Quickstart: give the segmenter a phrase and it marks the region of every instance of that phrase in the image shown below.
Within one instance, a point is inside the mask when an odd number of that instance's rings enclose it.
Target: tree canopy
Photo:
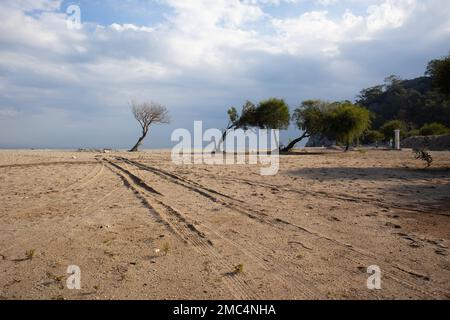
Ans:
[[[241,128],[246,130],[252,127],[257,127],[263,129],[287,129],[290,121],[290,116],[289,107],[283,99],[271,98],[270,99],[262,101],[256,107],[251,101],[246,101],[242,108],[241,114],[239,115],[235,107],[231,107],[228,111],[229,121],[228,130]]]
[[[392,120],[387,122],[380,128],[380,132],[384,135],[386,141],[391,140],[389,139],[394,139],[394,131],[398,129],[400,130],[401,138],[404,138],[409,130],[407,123],[403,121],[399,120]]]
[[[356,105],[348,101],[331,103],[319,100],[305,100],[299,107],[295,109],[292,118],[299,129],[303,131],[303,135],[290,143],[283,151],[289,151],[300,141],[312,135],[317,135],[341,142],[349,146],[352,141],[362,136],[365,131],[370,127],[370,112],[366,109],[358,105]]]
[[[428,65],[426,73],[429,76],[433,79],[433,84],[441,93],[446,95],[450,95],[450,53],[448,56],[442,59],[432,60]]]
[[[228,109],[229,123],[227,127],[223,132],[222,137],[216,147],[217,152],[225,139],[229,130],[243,129],[248,130],[249,128],[272,129],[287,129],[290,122],[290,116],[289,107],[283,99],[271,98],[260,102],[257,107],[252,102],[247,100],[244,104],[240,116],[235,106]]]
[[[419,131],[419,134],[422,136],[443,135],[450,133],[450,129],[439,123],[433,123],[429,124],[425,124]]]
[[[324,132],[325,127],[326,123],[326,114],[330,107],[330,103],[324,101],[318,100],[306,100],[297,108],[294,111],[292,118],[298,128],[308,134],[308,136]]]
[[[258,127],[262,129],[287,129],[289,125],[290,121],[290,116],[289,107],[283,99],[271,98],[270,99],[262,101],[259,103],[254,114],[255,118],[253,123]]]
[[[442,60],[434,60],[429,63],[425,76],[409,80],[403,80],[395,76],[391,76],[386,79],[386,83],[361,90],[356,102],[371,111],[374,116],[372,125],[373,129],[378,130],[387,122],[394,120],[399,120],[405,122],[410,129],[417,129],[428,123],[438,122],[450,128],[450,100],[447,89],[450,84],[449,77],[450,58],[448,57]]]
[[[371,123],[370,116],[370,112],[366,109],[356,104],[354,104],[348,101],[337,103],[333,103],[326,117],[327,124],[327,128],[325,129],[324,136],[333,137],[339,142],[345,144],[348,149],[353,141],[361,137],[365,131],[369,129]]]

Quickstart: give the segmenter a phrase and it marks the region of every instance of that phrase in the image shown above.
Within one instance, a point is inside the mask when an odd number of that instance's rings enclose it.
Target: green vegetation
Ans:
[[[439,123],[433,123],[429,124],[425,124],[419,131],[420,135],[423,136],[442,135],[444,135],[450,133],[450,129]]]
[[[360,93],[355,104],[349,101],[337,102],[330,102],[319,100],[305,100],[295,110],[290,118],[289,107],[283,99],[271,98],[261,102],[256,106],[248,100],[244,105],[240,116],[233,106],[228,111],[229,123],[216,150],[219,150],[229,130],[233,130],[241,128],[245,130],[252,127],[266,129],[287,129],[291,120],[303,134],[292,141],[285,147],[279,148],[283,152],[290,152],[297,143],[314,135],[334,141],[339,144],[345,145],[347,151],[353,142],[360,140],[364,143],[378,143],[394,139],[394,131],[399,128],[402,139],[412,136],[425,135],[440,135],[450,133],[450,55],[442,59],[430,61],[425,76],[410,80],[403,80],[395,76],[386,77],[384,84],[364,89]]]
[[[450,53],[448,56],[441,59],[436,60],[432,60],[428,65],[426,74],[432,78],[434,87],[441,93],[445,95],[450,95]]]
[[[163,251],[166,256],[170,250],[170,244],[166,242],[166,243],[163,244],[162,249],[162,253]]]
[[[377,144],[385,140],[385,137],[383,133],[379,131],[375,130],[367,130],[364,134],[363,138],[363,142],[369,144],[375,143]]]
[[[373,115],[372,129],[380,131],[385,135],[385,140],[389,140],[393,135],[393,130],[400,129],[402,138],[410,136],[423,134],[421,128],[429,124],[433,124],[432,128],[425,128],[425,133],[444,132],[444,128],[450,127],[450,55],[445,58],[438,60],[434,60],[429,63],[425,76],[409,80],[403,80],[395,76],[386,77],[385,84],[363,89],[358,97],[357,103],[368,109]],[[437,124],[441,125],[438,131]]]
[[[27,260],[32,260],[34,257],[36,253],[36,250],[34,249],[29,249],[31,250],[27,250],[25,253],[25,256]]]
[[[254,114],[255,116],[254,122],[258,128],[265,129],[287,129],[290,122],[290,118],[289,107],[283,99],[270,98],[270,99],[260,102]]]
[[[223,132],[221,139],[216,147],[216,151],[219,151],[221,146],[225,140],[227,135],[230,130],[242,129],[247,130],[250,128],[255,127],[263,129],[288,129],[290,118],[289,107],[283,99],[272,98],[260,102],[257,107],[252,102],[248,101],[243,105],[241,114],[239,115],[236,108],[232,107],[228,109],[229,122],[227,127]]]
[[[365,131],[370,127],[370,112],[366,109],[359,106],[348,101],[331,103],[318,100],[306,100],[295,110],[292,118],[299,129],[303,131],[303,135],[293,141],[286,147],[281,150],[288,153],[297,143],[314,134],[318,134],[346,145],[347,151],[351,143],[362,136]]]
[[[233,274],[240,274],[244,272],[244,266],[243,264],[239,264],[235,266],[233,272]]]
[[[293,112],[292,119],[298,128],[298,129],[303,131],[303,135],[291,141],[286,147],[282,148],[282,152],[288,152],[293,149],[296,144],[300,142],[304,139],[309,137],[314,134],[319,134],[325,131],[326,125],[326,121],[325,117],[330,108],[330,103],[319,100],[306,100],[297,108]]]
[[[427,164],[427,168],[430,167],[433,161],[433,159],[431,155],[426,151],[422,149],[414,149],[413,152],[415,159],[425,161]]]
[[[405,138],[408,131],[408,126],[404,121],[398,120],[392,120],[387,122],[381,127],[379,131],[384,135],[385,141],[389,141],[390,139],[394,139],[394,131],[397,129],[401,130],[400,131],[401,138]]]
[[[335,103],[335,107],[333,107],[326,118],[328,125],[328,137],[334,137],[338,143],[343,143],[346,147],[346,151],[349,150],[351,143],[362,136],[365,131],[370,127],[370,114],[368,110],[358,105],[353,104],[350,102],[346,101],[342,103]]]

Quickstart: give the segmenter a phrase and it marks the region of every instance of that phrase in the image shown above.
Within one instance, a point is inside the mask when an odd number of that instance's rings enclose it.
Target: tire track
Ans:
[[[351,253],[355,256],[359,256],[359,258],[351,257],[347,254],[343,257],[348,260],[359,265],[364,265],[361,261],[377,259],[373,255],[361,249],[324,235],[282,219],[269,220],[267,214],[252,210],[259,216],[255,216],[242,209],[241,200],[239,205],[235,204],[234,205],[221,200],[216,197],[212,197],[214,202],[222,204],[229,208],[237,209],[238,212],[243,213],[247,216],[262,223],[268,224],[275,227],[287,226],[295,230],[299,230],[314,238],[313,243],[318,239],[325,240],[325,242],[330,242],[343,248],[346,252]],[[417,272],[412,271],[403,266],[394,264],[388,271],[384,270],[384,275],[401,284],[408,287],[422,295],[439,297],[435,293],[423,290],[414,283],[401,276],[404,275],[412,276],[417,279],[426,279],[430,280],[428,277]],[[211,188],[205,188],[199,184],[161,169],[152,167],[121,157],[117,159],[128,163],[142,169],[156,173],[161,176],[168,178],[178,184],[186,187],[191,190],[193,189],[202,188],[201,192],[196,192],[200,194]],[[442,288],[436,287],[442,293],[448,294],[447,290]],[[234,200],[231,196],[226,196],[227,199]],[[216,195],[221,195],[221,192],[215,192]],[[211,199],[211,194],[207,198]],[[191,184],[187,187],[185,184]],[[402,275],[398,275],[399,271]]]
[[[42,162],[34,163],[16,164],[4,165],[0,165],[0,169],[7,168],[22,168],[40,166],[46,166],[61,165],[65,165],[70,164],[68,165],[79,164],[98,164],[98,162],[96,161],[58,161],[56,162]]]
[[[170,178],[178,182],[183,183],[187,183],[186,187],[191,190],[200,194],[216,202],[218,199],[213,197],[209,194],[207,192],[232,200],[240,202],[244,202],[234,198],[230,196],[194,182],[164,170],[146,165],[140,163],[123,157],[116,157],[117,160],[136,166],[142,169],[150,171],[162,177],[166,178]],[[190,185],[194,185],[196,187],[191,187]]]
[[[413,206],[402,206],[395,203],[388,203],[362,197],[353,197],[346,194],[341,194],[331,193],[324,191],[317,190],[317,191],[300,190],[296,189],[288,188],[279,185],[259,182],[239,178],[221,177],[222,180],[247,184],[253,186],[269,189],[278,189],[282,191],[299,194],[303,196],[321,196],[327,199],[333,199],[356,203],[364,203],[380,207],[386,209],[390,209],[392,208],[417,213],[437,215],[450,217],[450,214],[441,211],[440,209],[430,205],[423,205],[423,210]]]
[[[94,168],[87,174],[81,178],[74,182],[66,186],[61,189],[52,191],[50,195],[60,194],[66,192],[70,190],[74,191],[80,188],[85,187],[97,180],[102,175],[104,168],[104,163],[96,161],[95,164],[100,165],[100,169],[97,170],[97,166]],[[61,201],[58,199],[55,199],[48,201],[44,204],[39,205],[25,208],[28,211],[33,211],[42,209],[52,205],[55,203],[59,203]],[[6,215],[0,215],[1,218]],[[70,164],[76,164],[75,162]]]
[[[171,182],[182,186],[205,197],[214,202],[230,208],[230,207],[252,219],[257,220],[263,223],[267,223],[264,218],[268,215],[260,211],[248,209],[245,205],[243,201],[232,197],[201,185],[197,183],[168,172],[164,170],[146,165],[121,157],[115,158],[120,161],[137,167],[144,170],[149,171]],[[222,197],[235,203],[227,202],[217,197]],[[213,196],[207,192],[213,193],[216,196]]]
[[[97,168],[95,168],[88,174],[72,184],[69,185],[60,190],[57,190],[56,193],[61,193],[70,189],[85,187],[86,186],[97,180],[102,175],[104,168],[104,164],[100,162],[96,162],[101,165],[100,169],[91,177],[90,176],[93,171]]]
[[[277,277],[281,281],[292,287],[292,284],[295,283],[295,291],[304,293],[309,299],[325,298],[324,294],[318,290],[316,286],[311,281],[287,268],[278,259],[269,259],[270,263],[261,258],[267,256],[267,250],[261,246],[247,244],[246,248],[227,238],[215,231],[213,225],[206,225],[206,223],[201,223],[197,221],[197,224],[208,230],[224,241],[227,242],[253,260],[262,268],[267,271],[271,271],[275,267],[277,271],[282,275]],[[159,172],[158,176],[165,178],[170,177],[169,181],[180,185],[184,187],[187,187],[183,182],[186,179],[176,179],[176,176],[172,174],[168,175],[164,174],[164,170],[150,170],[152,173]],[[214,197],[209,194],[206,198],[214,202],[219,203],[234,211],[239,211],[239,213],[244,213],[249,216],[248,212],[243,209],[230,206],[230,204]],[[127,161],[121,157],[121,161],[145,170],[145,166],[140,166],[136,163],[132,161]],[[263,220],[260,221],[273,227],[273,224]],[[188,189],[193,191],[197,189],[189,185]],[[259,219],[250,215],[252,219]],[[203,192],[197,192],[198,194],[203,195]],[[234,198],[228,197],[229,200]]]
[[[254,261],[263,269],[267,271],[272,271],[275,267],[278,272],[282,274],[282,276],[274,274],[273,276],[280,282],[285,283],[288,287],[292,285],[293,281],[296,284],[294,289],[298,292],[302,292],[308,299],[327,298],[316,287],[312,282],[304,277],[294,273],[288,269],[276,259],[272,259],[270,264],[265,260],[261,258],[267,256],[267,249],[261,246],[251,245],[247,245],[246,248],[230,239],[225,237],[214,230],[214,226],[205,222],[200,222],[196,221],[196,224],[207,230],[225,242],[229,243],[233,247]],[[214,198],[214,202],[220,201]]]
[[[126,186],[135,191],[147,206],[149,208],[156,213],[163,223],[183,241],[191,244],[198,253],[212,258],[212,263],[217,273],[221,270],[230,273],[221,278],[235,298],[249,300],[259,297],[246,282],[238,275],[231,275],[230,271],[233,270],[233,265],[226,261],[214,248],[211,241],[191,223],[177,210],[157,198],[161,194],[148,185],[128,170],[117,165],[107,159],[104,160],[116,170],[109,167],[112,171],[121,177],[126,182]]]
[[[305,293],[308,297],[313,299],[319,297],[324,298],[324,294],[317,290],[316,286],[304,277],[295,274],[276,259],[271,259],[270,262],[276,267],[278,271],[282,271],[284,277],[286,277],[287,281],[292,283],[292,281],[296,282],[298,290]],[[277,219],[273,220],[268,218],[267,214],[256,211],[252,211],[259,216],[256,216],[248,213],[249,209],[239,205],[234,205],[213,197],[213,202],[221,204],[230,209],[239,213],[243,213],[252,219],[269,226],[278,228],[282,231],[286,230],[281,226],[287,223]],[[195,189],[196,186],[202,186],[199,184],[166,172],[162,169],[148,170],[147,166],[133,161],[129,161],[125,158],[120,158],[119,160],[144,170],[150,171],[151,173],[159,172],[158,176],[177,184],[186,187],[185,183],[192,183],[192,185],[187,187],[190,190]],[[244,249],[239,245],[228,239],[224,238],[225,241],[229,242],[239,250],[256,260],[261,264],[264,269],[271,271],[272,267],[262,259],[258,258],[258,256],[266,256],[266,248],[262,248],[258,249],[255,245],[251,247],[246,247],[249,249]],[[219,237],[223,238],[223,237],[213,230],[215,226],[209,227],[202,223],[201,225]],[[316,235],[305,229],[301,231]],[[234,200],[231,196],[227,196],[227,199]],[[310,286],[305,288],[305,284],[309,284]],[[206,198],[211,199],[211,194]],[[298,231],[296,226],[293,230]],[[202,194],[200,191],[196,193]],[[315,238],[312,242],[316,242]],[[220,194],[218,191],[216,194]]]
[[[92,169],[89,173],[75,181],[65,186],[61,189],[52,191],[51,193],[61,193],[66,191],[72,188],[78,188],[89,184],[96,180],[102,174],[103,170],[103,163],[96,161],[88,162],[90,161],[85,161],[81,162],[61,162],[45,163],[29,164],[21,165],[23,164],[6,166],[9,167],[22,167],[45,166],[50,166],[63,164],[66,165],[68,164],[73,165],[81,164],[80,165],[92,164],[96,164],[97,166]],[[100,168],[97,172],[98,164]]]
[[[79,209],[78,211],[83,212],[85,212],[97,205],[101,204],[115,193],[121,189],[121,187],[118,187],[109,192],[101,198],[95,202],[91,204],[85,206]],[[16,242],[11,246],[2,250],[3,253],[8,251],[18,246],[23,246],[27,243],[29,243],[37,237],[42,235],[40,234],[36,234],[29,237],[28,237],[23,241],[19,242]],[[46,229],[46,227],[51,227],[49,226],[54,225],[54,221],[50,221],[48,222],[40,225],[41,228]],[[54,234],[48,234],[44,239],[47,243],[49,239],[59,234],[56,233],[52,233]],[[59,223],[61,224],[68,220],[70,218],[69,216],[65,216]],[[16,230],[17,231],[23,230],[28,228],[24,228]]]

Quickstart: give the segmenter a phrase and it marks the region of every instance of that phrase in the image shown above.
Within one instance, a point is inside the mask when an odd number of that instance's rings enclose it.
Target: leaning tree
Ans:
[[[229,122],[225,130],[223,130],[222,135],[220,140],[216,146],[216,152],[220,151],[221,146],[225,140],[229,132],[233,130],[242,129],[246,130],[250,127],[255,126],[255,117],[256,107],[251,101],[246,101],[242,108],[241,114],[239,116],[237,109],[234,107],[230,107],[228,111]]]
[[[366,109],[358,105],[348,101],[331,103],[318,100],[308,100],[303,102],[301,106],[294,110],[293,119],[296,123],[298,128],[303,131],[303,135],[294,140],[286,147],[280,151],[289,152],[298,143],[304,139],[316,134],[345,144],[348,151],[352,141],[362,136],[365,131],[370,127],[370,112]]]
[[[153,102],[147,103],[149,102],[140,103],[132,102],[131,105],[132,112],[135,118],[139,123],[142,129],[142,133],[136,144],[130,149],[130,152],[137,152],[139,147],[147,135],[149,130],[150,125],[155,124],[166,124],[170,122],[167,108],[163,105]]]
[[[288,152],[292,150],[295,146],[298,143],[305,139],[310,137],[315,134],[325,134],[327,130],[326,115],[330,108],[331,104],[327,102],[319,100],[307,100],[302,102],[300,106],[294,110],[292,118],[299,130],[303,131],[301,136],[293,140],[285,147],[280,150],[283,152]]]
[[[223,133],[222,138],[216,149],[218,151],[221,145],[226,138],[229,131],[240,129],[248,130],[249,128],[272,129],[285,129],[288,127],[290,118],[289,111],[289,107],[283,99],[271,98],[260,102],[256,107],[252,102],[248,101],[243,105],[241,114],[239,115],[236,108],[232,107],[228,110],[229,120],[229,124]]]

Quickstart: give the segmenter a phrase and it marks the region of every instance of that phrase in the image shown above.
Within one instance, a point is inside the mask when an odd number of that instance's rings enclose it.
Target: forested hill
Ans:
[[[450,128],[450,99],[434,88],[433,83],[433,79],[430,75],[409,80],[402,80],[394,76],[392,76],[386,79],[385,84],[362,90],[357,102],[374,113],[373,129],[378,129],[386,122],[392,120],[402,120],[408,124],[411,129],[422,127],[424,124],[436,122],[444,125]]]

